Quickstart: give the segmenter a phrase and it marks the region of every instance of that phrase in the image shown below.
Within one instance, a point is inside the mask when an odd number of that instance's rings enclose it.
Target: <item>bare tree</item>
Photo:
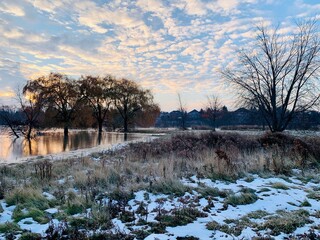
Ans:
[[[223,71],[223,76],[228,80],[235,85],[240,93],[244,103],[252,105],[261,111],[262,115],[272,132],[279,132],[285,130],[296,113],[310,109],[319,99],[319,92],[317,87],[318,81],[318,71],[320,67],[319,57],[320,55],[320,42],[317,21],[311,20],[301,23],[297,23],[295,31],[291,35],[287,36],[281,34],[278,28],[272,30],[262,26],[257,28],[258,32],[255,45],[248,49],[240,51],[239,58],[237,63],[234,68]]]
[[[212,126],[213,127],[213,131],[215,131],[216,125],[216,121],[221,110],[222,106],[222,105],[219,98],[215,95],[209,95],[211,96],[207,96],[207,103],[206,110]]]
[[[80,85],[81,91],[85,99],[91,107],[93,111],[93,114],[98,124],[99,135],[102,131],[103,123],[106,118],[106,116],[113,102],[113,88],[115,83],[115,79],[112,76],[108,75],[104,77],[85,76],[80,79]]]
[[[22,89],[22,95],[21,93],[19,88],[18,87],[17,94],[17,98],[19,102],[20,108],[24,116],[24,125],[27,126],[26,131],[23,130],[22,132],[26,139],[30,141],[32,134],[33,129],[35,128],[38,122],[39,115],[43,112],[42,111],[45,101],[45,98],[44,98],[40,95],[36,93],[30,93],[26,87]]]
[[[186,130],[187,128],[186,124],[187,118],[187,109],[186,107],[182,102],[180,93],[178,93],[178,98],[179,106],[180,116],[179,118],[180,122],[180,126],[182,130]]]
[[[123,122],[124,132],[127,133],[129,129],[128,128],[129,123],[132,122],[135,116],[138,111],[143,110],[154,104],[153,101],[153,96],[150,90],[145,90],[140,87],[136,82],[129,80],[125,79],[121,79],[116,81],[113,92],[114,104],[122,118]]]
[[[13,107],[7,106],[2,106],[0,110],[0,118],[4,124],[6,126],[10,128],[11,134],[17,138],[19,138],[19,131],[20,133],[19,127],[22,123],[21,119],[18,117],[17,116],[17,112]]]
[[[74,115],[81,102],[83,98],[80,93],[79,86],[76,81],[71,79],[65,75],[58,73],[51,73],[47,76],[43,76],[38,78],[34,80],[28,81],[24,89],[32,94],[35,94],[40,96],[46,100],[49,107],[53,107],[57,112],[56,116],[64,125],[64,136],[67,137],[68,135],[68,130],[75,115]]]

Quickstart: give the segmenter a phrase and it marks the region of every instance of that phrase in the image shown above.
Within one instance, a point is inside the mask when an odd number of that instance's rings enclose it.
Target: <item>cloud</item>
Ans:
[[[66,7],[67,4],[68,6],[69,1],[67,0],[62,1],[50,0],[28,0],[28,2],[34,6],[36,8],[42,11],[48,12],[51,13],[56,13],[56,9],[58,9],[62,7]]]
[[[23,8],[18,4],[20,2],[12,1],[8,1],[4,0],[0,2],[0,12],[2,12],[19,17],[21,17],[25,16],[25,12]]]
[[[204,15],[208,12],[207,11],[205,4],[200,0],[184,0],[182,4],[183,8],[187,14],[192,15]]]
[[[17,29],[13,29],[9,30],[3,33],[3,35],[7,38],[12,39],[21,38],[23,36],[23,32],[22,34],[21,30]]]
[[[80,1],[74,0],[55,1],[51,0],[5,0],[0,3],[0,44],[3,58],[0,62],[0,85],[2,89],[12,89],[16,83],[21,83],[27,79],[54,71],[58,71],[76,77],[83,74],[96,74],[103,75],[107,73],[136,80],[145,87],[153,89],[162,106],[170,106],[170,100],[176,99],[176,91],[195,97],[189,106],[199,106],[200,98],[210,92],[219,91],[229,104],[230,97],[219,75],[220,68],[233,65],[237,49],[250,44],[256,33],[254,27],[259,21],[269,25],[277,21],[271,18],[270,13],[278,13],[282,20],[281,33],[286,34],[292,31],[288,20],[292,17],[279,9],[290,9],[290,13],[308,16],[314,12],[312,8],[318,8],[318,4],[308,4],[304,1],[297,1],[291,5],[289,0],[268,2],[267,6],[263,1],[253,0],[142,0],[130,1],[118,0],[112,1],[84,0]]]

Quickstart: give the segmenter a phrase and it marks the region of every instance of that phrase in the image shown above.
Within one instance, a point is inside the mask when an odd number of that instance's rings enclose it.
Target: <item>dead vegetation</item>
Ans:
[[[88,208],[92,209],[91,215],[84,224],[96,230],[104,221],[109,229],[112,225],[110,221],[112,217],[118,217],[123,220],[130,221],[131,217],[126,207],[134,192],[141,189],[145,189],[149,192],[166,194],[176,196],[183,196],[186,191],[191,193],[192,189],[182,184],[179,179],[194,176],[205,178],[233,181],[247,173],[270,174],[285,174],[290,175],[292,169],[301,169],[303,174],[317,168],[320,161],[320,141],[317,137],[300,138],[279,134],[267,134],[260,136],[249,136],[245,135],[212,132],[203,134],[184,134],[169,136],[149,142],[133,143],[119,150],[93,154],[95,156],[81,157],[58,161],[51,161],[47,159],[40,159],[34,162],[0,166],[0,194],[8,203],[21,205],[19,209],[28,209],[27,213],[16,212],[16,221],[25,215],[31,216],[35,221],[47,222],[51,219],[44,212],[45,207],[40,204],[45,204],[51,207],[59,206],[60,211],[53,217],[68,222],[67,231],[73,231],[70,223],[76,220],[72,215],[86,212]],[[176,215],[160,217],[162,225],[152,226],[161,232],[165,226],[170,226],[178,221],[190,222],[197,213],[177,210]],[[249,191],[244,191],[239,195],[225,194],[226,203],[233,206],[252,203],[257,200],[256,193]],[[217,189],[195,189],[206,196],[208,191],[212,197],[219,196],[223,193]],[[54,198],[47,200],[42,197],[41,192],[49,192]],[[310,175],[306,174],[301,176],[310,182]],[[107,204],[102,201],[106,198],[110,200]],[[103,214],[98,210],[103,208]],[[148,234],[139,232],[143,236]]]

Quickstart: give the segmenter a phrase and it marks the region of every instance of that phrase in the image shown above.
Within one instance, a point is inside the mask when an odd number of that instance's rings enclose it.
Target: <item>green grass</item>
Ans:
[[[84,207],[82,204],[78,203],[72,203],[68,205],[67,205],[65,209],[65,212],[69,215],[73,215],[78,214],[83,212],[85,208]]]
[[[208,230],[214,231],[218,230],[227,234],[231,234],[237,236],[239,236],[241,233],[242,229],[235,226],[232,226],[228,224],[219,224],[219,223],[215,221],[208,222],[206,226]]]
[[[18,224],[10,222],[5,222],[7,223],[0,224],[0,233],[15,233],[21,231],[21,230]]]
[[[313,199],[320,201],[320,191],[313,191],[309,193],[308,193],[307,197]]]
[[[258,196],[254,193],[250,192],[241,192],[243,193],[233,194],[228,196],[225,200],[226,203],[231,205],[235,207],[235,206],[240,205],[244,205],[251,204],[257,201],[258,200]]]
[[[19,240],[40,240],[42,239],[41,234],[36,233],[26,232],[27,233],[23,233],[20,237]]]
[[[276,182],[274,183],[270,186],[276,189],[288,190],[290,188],[288,186],[280,182]]]
[[[272,235],[278,235],[282,232],[286,234],[289,234],[293,232],[299,227],[301,227],[308,223],[309,223],[313,222],[309,220],[309,212],[305,210],[299,210],[295,211],[288,212],[284,211],[277,211],[277,215],[269,217],[264,223],[258,226],[258,229],[261,230],[270,229]]]
[[[205,186],[201,187],[199,187],[195,189],[201,196],[202,197],[206,198],[207,197],[219,197],[224,198],[233,193],[231,190],[220,190],[217,188]]]
[[[186,192],[190,191],[190,187],[186,186],[179,181],[180,180],[166,179],[168,180],[159,181],[151,185],[151,192],[156,193],[160,193],[177,196],[183,196]]]
[[[300,205],[300,207],[311,207],[312,206],[306,198]]]
[[[205,217],[208,215],[202,212],[201,212],[195,208],[191,208],[187,207],[189,208],[174,209],[171,214],[164,215],[158,216],[156,218],[160,223],[166,226],[174,227],[179,226],[185,225],[194,221],[199,217]]]
[[[249,218],[256,219],[260,219],[269,215],[269,213],[265,211],[261,210],[259,210],[251,212],[246,215]]]
[[[20,205],[19,205],[14,209],[12,217],[15,222],[18,222],[23,219],[27,218],[31,218],[35,221],[41,224],[44,224],[49,222],[50,220],[45,214],[44,212],[36,208],[30,208],[28,209],[24,208]]]
[[[259,193],[268,192],[272,190],[269,188],[263,187],[265,188],[262,188],[258,191],[256,192]]]
[[[40,190],[29,187],[25,187],[27,188],[16,188],[7,194],[6,193],[5,200],[8,206],[15,205],[20,205],[26,208],[37,208],[43,210],[50,208],[50,206],[49,202],[42,194]]]

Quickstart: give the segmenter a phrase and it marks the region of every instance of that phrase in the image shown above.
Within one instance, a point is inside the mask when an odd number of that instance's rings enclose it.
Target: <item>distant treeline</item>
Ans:
[[[230,111],[225,107],[224,107],[216,113],[216,118],[214,123],[208,110],[193,110],[184,115],[181,111],[161,112],[159,116],[156,121],[156,127],[181,127],[182,118],[186,115],[186,126],[194,128],[207,128],[222,127],[228,129],[241,128],[242,125],[245,129],[249,128],[268,129],[268,127],[262,116],[260,112],[255,109],[250,109],[240,108],[234,111]],[[318,130],[320,126],[320,112],[312,111],[300,112],[302,113],[297,112],[288,127],[290,129],[313,130]]]

